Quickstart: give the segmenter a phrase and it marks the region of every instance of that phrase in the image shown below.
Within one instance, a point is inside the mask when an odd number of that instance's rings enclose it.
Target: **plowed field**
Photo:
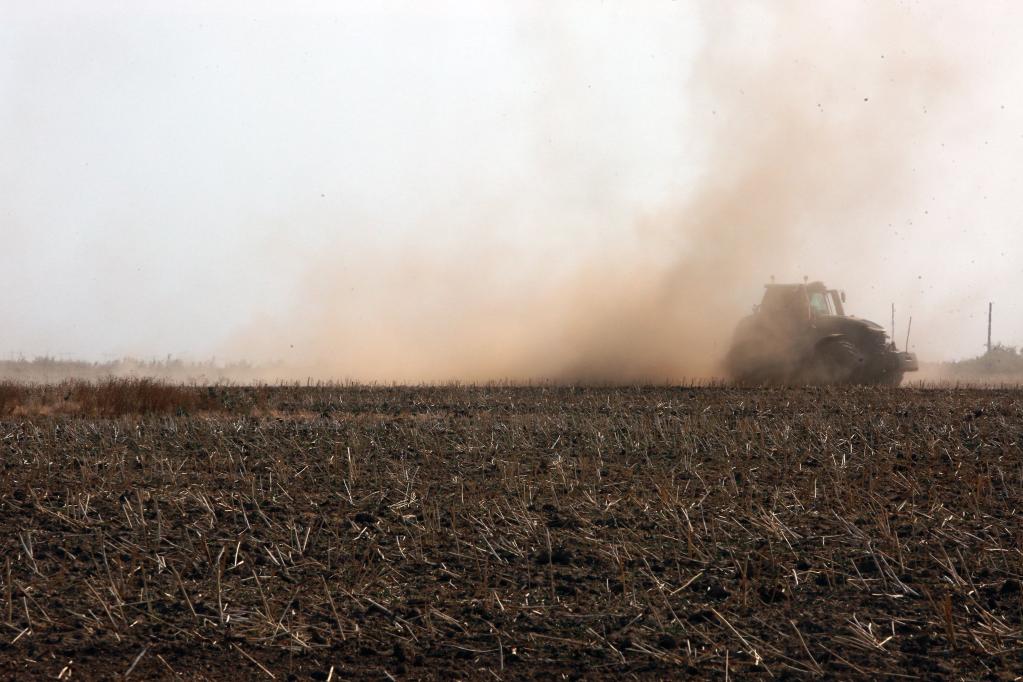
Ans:
[[[875,677],[1009,679],[1023,674],[1023,524],[1023,392],[1012,390],[448,387],[436,388],[309,387],[189,389],[194,399],[139,414],[123,408],[107,414],[45,407],[54,389],[29,388],[11,400],[37,406],[0,416],[0,677],[12,679],[503,679]]]

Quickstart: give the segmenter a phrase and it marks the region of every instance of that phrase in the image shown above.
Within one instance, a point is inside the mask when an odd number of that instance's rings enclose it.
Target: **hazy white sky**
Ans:
[[[710,41],[722,39],[700,2],[201,2],[190,3],[85,1],[34,3],[0,0],[0,315],[0,354],[66,354],[93,359],[119,355],[207,357],[225,353],[239,330],[309,303],[310,282],[324,267],[388,269],[390,260],[421,252],[486,258],[493,271],[487,285],[515,287],[544,272],[572,267],[596,254],[643,252],[644,220],[692,189],[711,154],[696,122],[715,103],[694,99],[689,84]],[[848,290],[852,311],[887,324],[889,301],[914,318],[914,349],[931,358],[963,357],[981,351],[987,300],[996,304],[996,340],[1023,345],[1023,96],[1023,11],[1014,2],[909,4],[958,75],[949,97],[935,103],[927,141],[909,145],[913,190],[881,219],[890,238],[865,271],[848,232],[830,246],[830,232],[809,230],[801,272],[777,272],[765,262],[763,276],[824,278]],[[737,3],[726,38],[752,52],[773,49],[763,32],[782,3]],[[832,29],[863,4],[836,2],[815,10]],[[898,54],[900,36],[864,48]],[[868,100],[849,74],[849,99]],[[828,61],[826,49],[805,59]]]

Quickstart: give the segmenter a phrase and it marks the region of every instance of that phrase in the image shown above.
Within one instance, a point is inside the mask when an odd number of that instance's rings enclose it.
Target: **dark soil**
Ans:
[[[63,414],[6,415],[0,423],[0,675],[5,679],[472,679],[893,677],[1009,680],[1023,674],[1023,455],[1023,392],[1014,390],[642,388],[314,388],[192,389],[199,398],[170,413],[111,417]]]

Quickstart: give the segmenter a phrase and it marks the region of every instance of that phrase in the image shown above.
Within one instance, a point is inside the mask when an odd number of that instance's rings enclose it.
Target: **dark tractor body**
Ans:
[[[732,378],[743,383],[801,383],[878,384],[899,385],[906,371],[917,371],[918,365],[915,354],[897,351],[883,328],[873,322],[845,315],[843,293],[828,289],[820,282],[798,284],[768,284],[762,302],[754,309],[754,313],[741,321],[726,360],[726,369]]]

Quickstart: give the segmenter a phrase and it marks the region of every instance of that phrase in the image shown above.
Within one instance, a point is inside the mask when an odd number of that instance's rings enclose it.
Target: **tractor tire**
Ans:
[[[904,372],[900,371],[892,371],[883,376],[879,383],[887,386],[896,387],[900,385],[904,376]]]
[[[904,372],[900,371],[891,371],[880,373],[871,373],[870,376],[864,378],[864,383],[881,386],[885,386],[896,387],[900,385],[904,376]]]
[[[866,359],[855,344],[845,339],[837,339],[823,342],[818,346],[814,357],[810,383],[833,384],[848,384],[861,383],[863,379],[863,374],[866,364]]]
[[[893,362],[888,350],[882,350],[869,355],[866,359],[866,366],[860,376],[859,382],[872,385],[895,387],[899,386],[904,376],[904,371]]]

